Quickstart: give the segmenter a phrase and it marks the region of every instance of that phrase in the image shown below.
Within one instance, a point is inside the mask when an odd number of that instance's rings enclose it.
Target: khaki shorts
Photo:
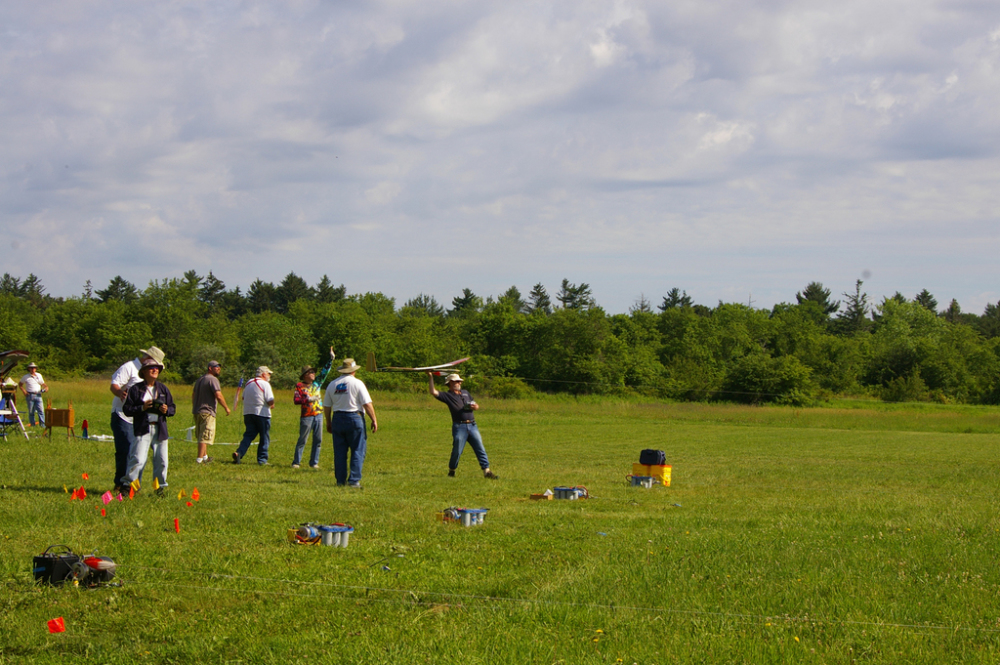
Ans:
[[[195,425],[195,439],[199,444],[204,443],[210,445],[214,444],[216,428],[216,417],[211,414],[198,413],[194,415]]]

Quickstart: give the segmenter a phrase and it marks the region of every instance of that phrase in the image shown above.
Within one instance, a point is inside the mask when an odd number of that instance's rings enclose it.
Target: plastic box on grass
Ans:
[[[633,477],[638,476],[644,476],[651,477],[665,487],[669,487],[671,482],[672,465],[645,465],[637,463],[633,463],[633,469],[632,473]]]

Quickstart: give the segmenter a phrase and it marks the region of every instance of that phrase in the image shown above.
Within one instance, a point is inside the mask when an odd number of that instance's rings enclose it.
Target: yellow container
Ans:
[[[665,487],[669,487],[671,482],[672,465],[645,465],[637,463],[633,463],[633,468],[632,475],[637,476],[646,476],[653,477],[656,481],[660,483]]]

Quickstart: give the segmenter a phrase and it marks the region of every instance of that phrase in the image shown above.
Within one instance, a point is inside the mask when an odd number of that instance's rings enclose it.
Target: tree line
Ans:
[[[954,299],[943,309],[926,289],[910,298],[899,293],[874,304],[859,281],[838,300],[820,282],[811,282],[790,301],[764,310],[737,303],[699,304],[677,287],[669,291],[656,306],[642,296],[626,314],[608,314],[596,303],[589,284],[564,281],[552,296],[538,283],[524,296],[514,285],[498,297],[483,298],[464,288],[447,309],[431,295],[420,294],[401,305],[382,293],[349,294],[326,276],[313,286],[292,272],[278,285],[256,279],[245,292],[227,286],[210,272],[206,277],[189,270],[180,278],[153,280],[142,290],[118,275],[102,290],[87,283],[80,297],[50,297],[37,275],[0,277],[0,349],[24,349],[54,379],[106,374],[152,343],[167,353],[166,380],[190,382],[202,374],[209,359],[217,359],[227,368],[223,378],[232,383],[264,363],[276,371],[272,380],[278,386],[293,385],[303,364],[325,363],[332,345],[339,358],[354,357],[361,363],[373,351],[380,366],[418,366],[471,356],[462,369],[475,389],[500,397],[523,397],[537,391],[579,394],[639,394],[671,399],[806,404],[835,395],[870,395],[889,401],[928,401],[1000,404],[1000,304],[988,305],[982,315],[964,313]],[[413,391],[424,386],[420,375],[382,373],[366,375],[370,387]]]

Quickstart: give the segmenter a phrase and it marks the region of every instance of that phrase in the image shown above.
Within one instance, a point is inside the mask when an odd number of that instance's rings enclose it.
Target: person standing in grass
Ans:
[[[40,427],[45,428],[44,407],[42,394],[49,390],[42,376],[38,371],[38,366],[32,362],[27,365],[28,373],[21,378],[18,386],[26,398],[29,426],[34,426],[36,414]]]
[[[144,360],[153,359],[162,365],[165,357],[164,352],[157,347],[152,346],[148,349],[139,349],[140,356],[121,365],[112,376],[110,390],[114,396],[110,426],[114,438],[115,450],[115,471],[114,482],[115,492],[118,493],[127,482],[128,463],[134,441],[133,428],[133,419],[125,414],[122,409],[129,388],[141,381],[139,371]]]
[[[359,487],[366,453],[366,442],[367,438],[363,413],[367,413],[371,421],[371,430],[374,434],[378,428],[377,419],[370,395],[364,383],[354,376],[360,368],[352,358],[346,358],[338,371],[342,375],[330,383],[324,396],[324,418],[327,431],[331,433],[333,442],[335,475],[337,484]],[[350,451],[349,475],[348,473],[348,455]]]
[[[134,444],[130,455],[127,482],[130,484],[138,480],[147,460],[150,448],[153,449],[154,476],[159,485],[156,494],[163,497],[167,486],[168,456],[168,437],[167,418],[175,414],[176,408],[169,389],[158,378],[164,366],[152,358],[146,358],[142,363],[140,371],[140,382],[129,388],[122,408],[125,414],[133,419]]]
[[[216,405],[222,405],[228,417],[231,412],[221,391],[221,386],[218,378],[221,373],[221,366],[218,361],[212,360],[208,364],[206,373],[195,382],[192,395],[192,406],[198,450],[196,462],[200,464],[212,462],[214,459],[207,454],[208,446],[214,444],[216,428]]]
[[[305,366],[300,374],[300,382],[296,385],[293,401],[301,407],[299,435],[293,457],[292,468],[299,468],[307,439],[312,433],[312,446],[309,467],[315,469],[319,468],[319,458],[322,441],[323,421],[323,412],[322,397],[319,386],[315,384],[316,368]]]
[[[448,406],[452,419],[453,446],[449,466],[448,477],[454,477],[467,440],[473,449],[485,478],[494,480],[498,478],[491,470],[488,457],[473,414],[480,408],[467,390],[462,389],[462,380],[459,374],[455,373],[446,376],[448,389],[445,393],[436,390],[433,372],[427,372],[429,379],[429,391],[432,396]]]
[[[268,367],[261,366],[257,368],[255,378],[248,382],[243,392],[243,408],[245,432],[237,450],[233,452],[233,464],[239,464],[249,448],[252,441],[259,435],[260,439],[258,447],[257,458],[258,465],[268,465],[268,452],[270,437],[271,410],[274,406],[275,401],[273,392],[269,383],[272,373]]]

